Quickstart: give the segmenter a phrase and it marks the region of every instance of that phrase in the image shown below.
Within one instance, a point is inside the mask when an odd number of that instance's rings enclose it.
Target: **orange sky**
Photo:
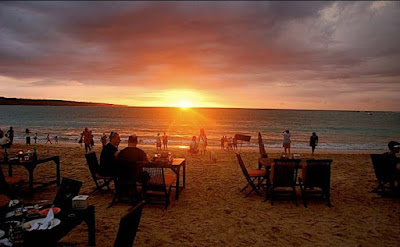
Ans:
[[[0,2],[0,29],[0,96],[24,98],[56,99],[121,104],[133,106],[179,106],[183,104],[195,107],[228,107],[251,108],[373,110],[400,110],[400,62],[400,33],[398,29],[400,22],[400,2],[241,2],[237,1],[207,2],[133,2],[118,2]]]

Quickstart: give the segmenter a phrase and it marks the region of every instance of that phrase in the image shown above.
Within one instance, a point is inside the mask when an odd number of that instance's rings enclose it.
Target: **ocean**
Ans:
[[[400,112],[327,111],[305,110],[280,110],[238,109],[159,108],[111,107],[46,106],[13,106],[1,105],[0,110],[0,128],[6,132],[12,125],[15,131],[15,141],[23,143],[25,139],[25,129],[28,128],[32,132],[31,136],[38,132],[38,142],[44,144],[48,133],[53,139],[57,134],[60,143],[77,143],[81,133],[86,126],[93,131],[96,143],[100,146],[100,137],[104,131],[107,135],[112,131],[120,132],[123,144],[130,134],[136,134],[141,144],[154,144],[157,133],[162,135],[165,131],[169,138],[169,145],[176,145],[187,146],[194,135],[198,137],[200,128],[204,128],[210,145],[219,146],[221,137],[225,135],[229,137],[233,136],[237,133],[251,136],[251,142],[241,144],[245,146],[257,146],[257,134],[261,131],[266,148],[277,148],[282,146],[282,131],[290,129],[292,144],[292,148],[309,148],[308,144],[311,133],[316,132],[319,137],[318,149],[347,150],[381,150],[387,149],[387,143],[391,140],[400,141]]]

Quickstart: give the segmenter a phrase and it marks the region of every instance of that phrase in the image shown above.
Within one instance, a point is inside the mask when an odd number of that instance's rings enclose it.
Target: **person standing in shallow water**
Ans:
[[[168,137],[164,131],[164,135],[162,137],[163,149],[166,150],[168,149],[168,145],[167,147],[168,143]]]
[[[288,150],[289,155],[290,153],[291,143],[289,130],[285,130],[287,131],[284,131],[282,135],[283,135],[283,143],[284,151],[286,154]]]
[[[160,133],[158,133],[156,137],[156,148],[157,150],[161,150],[161,140]]]
[[[7,130],[8,137],[10,141],[10,145],[14,144],[13,143],[14,135],[14,131],[12,125],[8,131]]]
[[[199,148],[200,154],[204,154],[206,153],[206,149],[208,142],[207,144],[207,139],[204,129],[200,129],[199,141],[198,144],[199,144]]]
[[[314,155],[315,148],[318,144],[318,137],[315,132],[313,132],[311,137],[310,138],[310,145],[312,149],[312,155]]]
[[[30,141],[30,133],[31,133],[28,128],[25,130],[26,138],[26,145],[30,145],[31,144]]]
[[[51,139],[49,133],[46,138],[46,144],[50,142],[50,144],[52,144]]]

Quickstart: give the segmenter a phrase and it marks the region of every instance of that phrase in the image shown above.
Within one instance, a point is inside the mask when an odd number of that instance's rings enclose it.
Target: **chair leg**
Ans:
[[[296,205],[297,207],[298,205],[297,194],[296,193],[295,184],[293,187],[293,195]]]

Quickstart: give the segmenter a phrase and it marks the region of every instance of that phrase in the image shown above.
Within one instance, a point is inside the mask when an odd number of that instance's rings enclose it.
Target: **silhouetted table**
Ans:
[[[41,184],[41,185],[37,187],[37,189],[56,183],[58,187],[59,185],[60,187],[60,161],[59,156],[50,156],[52,157],[39,158],[36,160],[31,160],[19,162],[19,160],[17,159],[11,159],[6,162],[7,161],[2,161],[1,160],[0,165],[4,165],[4,164],[8,165],[8,173],[11,178],[13,174],[13,166],[23,166],[28,171],[29,177],[29,188],[30,192],[34,192],[34,186],[33,188],[34,180],[34,171],[37,165],[45,163],[50,161],[54,161],[56,165],[56,179],[48,182],[43,183],[39,182],[35,182]]]

